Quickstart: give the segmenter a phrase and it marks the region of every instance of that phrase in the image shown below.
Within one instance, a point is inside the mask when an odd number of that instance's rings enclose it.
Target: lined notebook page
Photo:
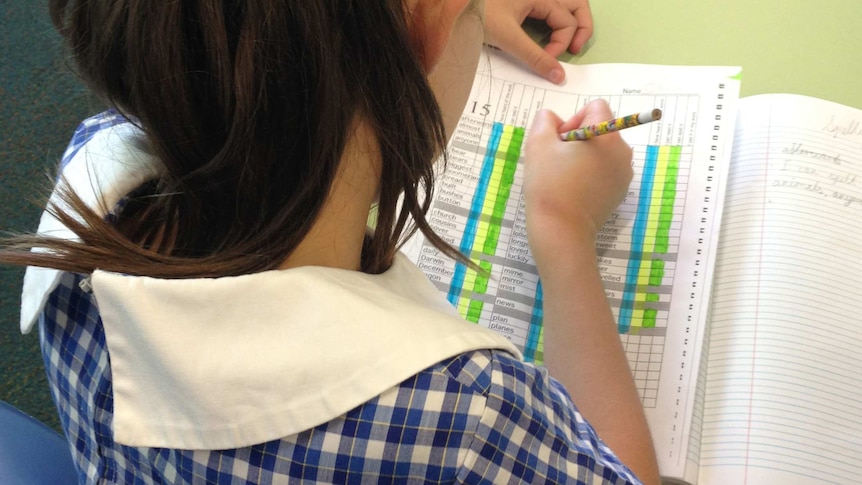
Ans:
[[[741,100],[714,285],[708,372],[702,431],[700,484],[780,484],[860,483],[862,472],[862,111],[831,103],[794,95],[764,95]]]

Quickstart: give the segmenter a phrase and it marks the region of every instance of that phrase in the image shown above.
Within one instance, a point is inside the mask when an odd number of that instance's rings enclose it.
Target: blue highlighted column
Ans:
[[[543,292],[540,280],[537,284],[536,296],[530,323],[529,332],[524,351],[524,357],[526,361],[541,364],[543,363]]]
[[[656,326],[658,311],[655,307],[661,299],[658,290],[663,284],[666,262],[661,256],[669,251],[670,229],[673,221],[681,147],[675,146],[648,146],[638,199],[637,211],[632,232],[632,245],[627,266],[622,300],[619,313],[618,329],[620,334],[636,332],[642,328],[652,328]]]
[[[647,226],[647,220],[651,202],[654,179],[658,156],[658,146],[648,146],[638,198],[638,205],[632,233],[632,245],[626,272],[623,296],[619,312],[619,318],[618,327],[619,333],[628,333],[631,326],[639,272],[642,260]]]
[[[481,215],[495,162],[495,155],[498,149],[503,130],[503,125],[494,122],[482,166],[480,178],[477,188],[473,196],[466,226],[459,248],[462,254],[470,255],[475,242],[479,221]],[[458,263],[456,267],[447,297],[448,301],[457,307],[463,289],[467,270],[465,265]]]
[[[482,164],[481,174],[473,197],[459,248],[462,253],[468,255],[482,270],[476,271],[468,268],[462,264],[457,264],[448,293],[447,298],[468,321],[478,323],[483,313],[485,299],[478,296],[487,294],[489,279],[492,269],[491,258],[496,256],[501,230],[514,181],[525,133],[523,128],[494,123]]]

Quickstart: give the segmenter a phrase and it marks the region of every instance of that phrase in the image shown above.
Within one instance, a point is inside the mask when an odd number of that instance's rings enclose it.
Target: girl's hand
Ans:
[[[537,264],[552,260],[554,253],[567,249],[567,241],[592,243],[599,229],[624,198],[633,175],[631,164],[632,151],[618,133],[607,134],[584,141],[561,141],[559,137],[562,132],[611,119],[612,114],[605,100],[597,100],[590,103],[565,123],[551,111],[543,110],[536,115],[525,148],[525,176],[524,183],[528,236],[531,248]]]
[[[580,51],[592,35],[593,29],[592,19],[588,0],[486,0],[486,42],[508,52],[526,64],[539,75],[557,84],[561,83],[565,77],[565,73],[556,58],[568,49],[572,54]],[[552,30],[549,42],[543,49],[527,35],[522,26],[527,17],[545,21]]]

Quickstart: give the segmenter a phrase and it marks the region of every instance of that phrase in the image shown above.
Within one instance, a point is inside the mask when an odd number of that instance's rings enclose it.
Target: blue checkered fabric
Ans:
[[[39,320],[41,346],[54,400],[80,474],[80,484],[245,484],[268,483],[529,483],[636,484],[637,479],[598,438],[593,428],[582,418],[565,390],[542,369],[515,359],[500,351],[472,351],[438,363],[340,417],[299,434],[245,448],[202,451],[124,446],[113,441],[113,405],[110,354],[94,297],[79,287],[84,276],[66,272],[49,298]]]

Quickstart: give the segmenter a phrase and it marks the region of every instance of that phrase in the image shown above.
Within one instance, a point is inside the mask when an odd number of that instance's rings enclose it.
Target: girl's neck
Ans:
[[[359,121],[349,138],[343,154],[340,166],[332,185],[328,199],[310,231],[293,252],[284,260],[278,269],[285,269],[303,266],[320,266],[360,271],[363,242],[367,233],[367,222],[370,209],[377,197],[381,174],[381,158],[376,136],[367,123]]]

